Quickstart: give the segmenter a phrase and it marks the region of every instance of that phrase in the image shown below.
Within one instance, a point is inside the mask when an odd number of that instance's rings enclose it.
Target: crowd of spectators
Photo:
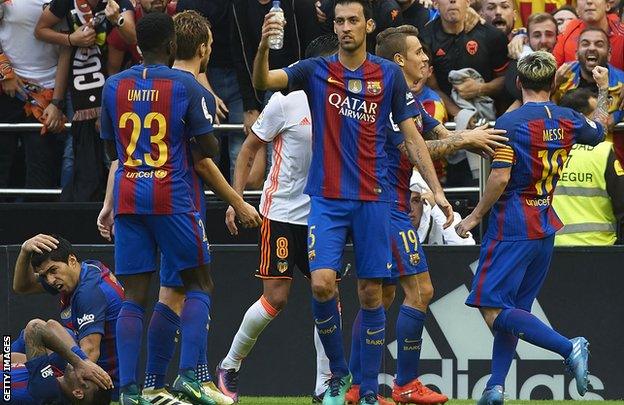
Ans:
[[[219,123],[243,124],[243,131],[220,131],[221,153],[218,164],[227,178],[231,174],[240,147],[270,95],[252,88],[251,75],[263,18],[273,4],[269,0],[43,0],[0,0],[0,123],[42,122],[45,126],[41,132],[0,131],[0,187],[53,188],[62,187],[62,201],[96,201],[102,199],[108,162],[100,142],[98,121],[102,87],[106,77],[141,62],[141,52],[136,46],[135,22],[147,13],[160,12],[174,13],[189,9],[197,10],[211,22],[214,39],[213,51],[203,84],[217,97]],[[590,71],[596,65],[608,66],[610,81],[610,111],[614,125],[622,119],[624,96],[624,32],[621,1],[615,0],[372,0],[376,29],[368,38],[369,50],[374,50],[375,34],[388,27],[409,24],[417,26],[430,58],[426,82],[413,83],[413,90],[430,114],[443,121],[454,121],[460,129],[492,120],[521,103],[516,83],[516,59],[536,50],[552,52],[560,65],[553,100],[557,102],[573,89],[597,90]],[[286,66],[300,59],[307,44],[321,34],[332,30],[333,0],[281,0],[286,22],[283,49],[270,53],[270,68]],[[478,156],[465,152],[435,163],[440,177],[446,187],[477,185]],[[270,157],[266,149],[260,149],[247,186],[251,189],[261,189]],[[615,139],[615,155],[621,159],[624,154],[619,135]],[[71,130],[66,130],[63,123],[72,122]]]

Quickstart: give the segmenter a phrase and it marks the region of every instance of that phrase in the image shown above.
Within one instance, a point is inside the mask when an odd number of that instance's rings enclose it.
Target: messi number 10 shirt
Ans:
[[[115,140],[120,166],[115,174],[114,199],[114,214],[176,214],[192,212],[197,210],[193,196],[194,180],[191,173],[193,164],[188,141],[193,137],[208,134],[213,131],[213,116],[210,112],[215,111],[214,97],[198,83],[191,73],[159,65],[137,65],[107,79],[103,92],[101,137],[106,140]]]
[[[486,237],[498,240],[525,240],[546,238],[554,233],[563,226],[551,206],[553,192],[559,177],[559,173],[565,164],[572,144],[579,143],[595,146],[604,139],[604,129],[601,125],[568,108],[560,107],[551,102],[530,102],[515,110],[500,117],[496,122],[495,129],[506,129],[510,146],[497,149],[492,165],[492,169],[511,167],[511,177],[505,190],[491,210]]]
[[[291,88],[303,89],[307,95],[312,116],[312,161],[307,184],[304,192],[309,195],[335,199],[345,199],[367,201],[392,201],[389,191],[387,175],[387,157],[384,148],[387,137],[386,129],[392,112],[396,124],[417,115],[414,98],[408,99],[411,95],[400,68],[390,61],[368,54],[366,60],[358,69],[351,71],[342,65],[337,54],[329,57],[320,57],[303,60],[285,69]]]

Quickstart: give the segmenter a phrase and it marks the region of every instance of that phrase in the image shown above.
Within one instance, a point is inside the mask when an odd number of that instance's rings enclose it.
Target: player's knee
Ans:
[[[280,291],[272,292],[266,292],[266,290],[263,294],[264,297],[275,310],[280,311],[286,307],[288,300],[288,294],[284,294],[284,293]]]
[[[196,291],[203,291],[209,294],[212,294],[214,287],[214,285],[210,274],[209,265],[204,265],[197,268],[190,269],[179,272],[184,286],[185,291],[195,290]]]
[[[311,288],[314,298],[318,300],[323,302],[332,299],[335,295],[336,290],[335,285],[329,282],[325,279],[314,279],[314,277],[311,281]]]
[[[427,283],[419,285],[419,295],[422,305],[427,306],[428,306],[432,299],[434,295],[434,289],[432,284],[430,283]]]
[[[490,328],[493,328],[494,323],[499,314],[500,314],[501,310],[497,308],[481,308],[481,311],[485,321]]]
[[[371,309],[377,308],[382,305],[382,290],[381,281],[377,280],[359,280],[358,285],[358,293],[360,304],[362,308]]]

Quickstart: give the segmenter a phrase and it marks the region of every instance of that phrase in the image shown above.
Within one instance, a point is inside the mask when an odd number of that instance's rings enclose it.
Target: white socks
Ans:
[[[247,311],[244,316],[243,320],[234,338],[228,354],[221,363],[220,367],[226,369],[232,369],[239,370],[243,359],[245,359],[255,344],[258,337],[266,326],[279,314],[262,295]]]
[[[329,362],[329,360],[326,355],[316,327],[314,327],[314,342],[317,356],[316,361],[316,373],[315,394],[319,395],[325,392],[327,388],[326,382],[332,377]]]

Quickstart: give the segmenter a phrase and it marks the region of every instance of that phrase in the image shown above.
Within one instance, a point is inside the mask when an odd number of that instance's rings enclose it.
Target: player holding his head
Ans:
[[[312,141],[311,116],[306,95],[303,91],[294,91],[285,96],[278,91],[274,94],[251,129],[253,136],[246,137],[239,153],[234,173],[233,187],[241,196],[251,171],[256,153],[266,143],[272,143],[272,165],[261,196],[260,208],[263,218],[261,230],[260,262],[255,276],[262,280],[263,294],[246,312],[227,354],[217,367],[218,387],[226,394],[238,402],[238,377],[242,362],[249,354],[263,330],[279,313],[287,303],[295,267],[306,277],[310,277],[307,248],[307,222],[310,209],[310,198],[304,192],[312,155]],[[330,56],[338,51],[338,39],[334,33],[315,38],[306,48],[305,57]],[[319,344],[317,356],[317,370],[322,369],[322,373],[317,373],[317,387],[323,387],[315,395],[322,394],[325,389],[322,374],[329,374],[329,370],[325,370],[328,361]],[[234,218],[234,211],[230,206],[226,214],[226,223],[232,235],[238,233]],[[315,335],[315,344],[319,340]]]
[[[24,331],[25,353],[11,353],[11,394],[10,403],[20,405],[53,404],[73,404],[106,405],[110,403],[113,384],[109,375],[97,365],[87,359],[75,342],[72,337],[58,321],[50,320],[46,322],[39,319],[34,319],[29,322]],[[4,374],[0,370],[0,378]]]
[[[313,132],[311,169],[305,191],[311,198],[311,208],[308,220],[308,252],[310,264],[314,319],[333,373],[323,400],[326,405],[343,404],[352,377],[345,360],[339,311],[336,298],[336,273],[340,271],[343,251],[348,233],[352,237],[355,251],[359,301],[362,308],[362,320],[360,332],[362,377],[360,395],[362,404],[377,404],[378,376],[385,339],[385,315],[382,303],[382,279],[389,276],[392,265],[390,249],[390,205],[392,198],[386,176],[388,168],[384,147],[387,137],[385,130],[391,114],[405,136],[405,146],[411,161],[419,170],[433,191],[436,201],[447,215],[449,225],[452,220],[452,210],[440,186],[424,142],[412,120],[417,114],[415,103],[398,66],[366,52],[366,34],[372,32],[374,25],[369,2],[365,0],[337,0],[335,6],[334,31],[338,36],[340,47],[337,55],[304,60],[288,68],[268,71],[268,38],[282,28],[270,13],[266,16],[262,31],[262,40],[254,62],[253,82],[256,87],[262,89],[302,88],[306,91],[312,116]]]
[[[103,264],[96,260],[80,260],[75,249],[69,241],[57,235],[40,234],[25,241],[22,245],[15,266],[13,286],[16,293],[26,294],[47,292],[53,295],[58,295],[60,303],[60,319],[64,327],[71,331],[82,352],[92,361],[96,363],[110,375],[114,384],[118,383],[118,365],[115,346],[115,330],[116,322],[124,297],[123,289],[116,279],[114,274]],[[12,343],[12,352],[25,353],[25,343],[22,333],[19,338]],[[112,399],[117,400],[118,392],[116,388],[112,393]]]
[[[399,281],[406,295],[396,323],[396,332],[399,343],[397,350],[397,374],[392,393],[393,400],[402,403],[445,403],[448,398],[429,389],[418,381],[418,366],[422,341],[422,332],[428,305],[433,295],[433,289],[424,252],[409,217],[410,181],[413,165],[401,151],[404,138],[398,127],[391,120],[386,129],[388,136],[386,147],[388,159],[388,175],[392,197],[391,222],[392,277],[384,280],[384,305],[387,309],[394,299],[396,285]],[[429,115],[420,102],[415,102],[418,112],[414,119],[418,131],[435,140],[425,141],[432,159],[444,157],[463,148],[469,148],[490,154],[508,138],[501,136],[506,131],[479,129],[451,133],[438,121]],[[426,73],[425,69],[428,59],[418,38],[418,29],[409,25],[386,29],[377,36],[376,55],[393,62],[400,67],[407,83],[413,87],[420,83]],[[357,402],[360,396],[355,387],[360,384],[360,346],[358,335],[362,313],[360,312],[354,321],[350,363],[354,385],[347,395],[347,401]],[[386,400],[379,398],[380,404]]]
[[[113,160],[119,156],[120,164],[110,166],[109,187],[113,186],[116,272],[125,286],[126,297],[117,322],[117,339],[122,405],[148,403],[139,393],[136,374],[142,336],[144,309],[148,302],[147,292],[152,272],[156,269],[157,248],[169,264],[160,270],[168,273],[161,278],[172,278],[172,273],[180,276],[186,297],[180,317],[181,349],[179,372],[171,388],[173,392],[196,404],[215,404],[204,391],[195,374],[201,348],[207,341],[211,291],[213,287],[209,272],[210,255],[203,222],[193,199],[192,153],[204,157],[214,156],[217,151],[217,139],[212,135],[215,106],[214,97],[198,83],[192,73],[168,68],[175,56],[176,40],[173,20],[167,14],[155,13],[142,17],[137,26],[137,39],[144,58],[144,63],[109,78],[104,86],[101,132]],[[209,56],[211,39],[209,35],[198,43],[197,56],[202,62]]]
[[[479,404],[502,404],[505,380],[519,339],[560,354],[574,377],[579,394],[584,395],[588,387],[588,342],[582,336],[569,340],[543,323],[530,313],[532,304],[546,277],[553,251],[555,232],[563,226],[551,206],[553,192],[559,178],[559,173],[573,144],[580,143],[595,146],[603,140],[608,117],[608,70],[597,65],[592,73],[599,86],[598,105],[594,114],[595,122],[570,109],[559,107],[549,100],[557,67],[555,59],[550,53],[539,51],[522,58],[518,63],[518,85],[522,91],[523,107],[499,117],[495,128],[506,129],[510,140],[508,146],[497,149],[484,193],[475,210],[455,228],[461,237],[477,225],[491,208],[487,231],[481,246],[479,264],[466,304],[480,309],[487,323],[494,332],[492,363],[492,373]]]

